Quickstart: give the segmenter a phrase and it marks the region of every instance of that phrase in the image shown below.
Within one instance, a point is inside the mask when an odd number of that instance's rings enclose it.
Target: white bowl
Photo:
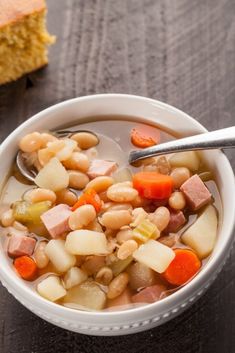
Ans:
[[[200,297],[214,280],[223,266],[232,246],[235,211],[235,187],[233,171],[225,155],[219,151],[206,151],[204,155],[214,173],[220,191],[223,207],[216,246],[208,262],[201,271],[189,284],[170,296],[158,302],[134,309],[124,311],[106,312],[82,312],[60,306],[44,299],[31,289],[16,275],[0,247],[0,278],[2,283],[15,298],[27,308],[40,317],[51,323],[66,329],[84,334],[109,336],[128,334],[146,330],[159,325],[171,319],[182,312]],[[178,109],[158,101],[142,97],[117,94],[102,94],[72,99],[53,106],[37,114],[17,128],[2,144],[0,148],[0,177],[3,181],[11,166],[15,156],[19,139],[24,135],[32,131],[42,131],[46,129],[54,129],[66,123],[75,124],[87,117],[116,115],[120,117],[129,116],[138,121],[154,123],[176,132],[183,136],[206,132],[205,128],[192,118]]]

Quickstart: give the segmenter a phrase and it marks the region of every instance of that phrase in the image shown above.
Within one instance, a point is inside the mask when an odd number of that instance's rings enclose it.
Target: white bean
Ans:
[[[131,239],[132,240],[128,240],[123,243],[118,250],[117,255],[117,257],[121,260],[123,260],[130,256],[136,249],[137,251],[138,245],[136,241]]]
[[[127,273],[126,272],[122,272],[124,273],[121,273],[116,277],[113,279],[109,285],[107,296],[109,299],[113,299],[119,296],[124,291],[127,286],[129,281],[129,277]]]
[[[96,213],[95,208],[91,205],[87,205],[89,204],[78,207],[70,216],[69,219],[69,226],[72,230],[76,230],[81,229],[86,226],[96,218]]]
[[[126,182],[124,183],[118,183],[113,185],[109,187],[107,191],[107,195],[109,199],[115,202],[129,202],[134,200],[138,195],[138,191],[125,183],[129,183],[130,182]]]
[[[73,152],[69,159],[63,161],[63,165],[68,169],[77,170],[81,170],[79,171],[85,172],[88,170],[89,166],[89,160],[87,156],[83,153],[77,152]]]
[[[132,217],[129,211],[125,210],[120,210],[116,211],[109,211],[103,214],[101,218],[101,224],[103,225],[107,228],[114,230],[119,229],[123,226],[130,224]]]
[[[184,196],[182,192],[178,191],[172,193],[168,201],[170,207],[176,210],[182,210],[186,205],[186,201]]]
[[[41,134],[38,132],[34,132],[26,135],[20,140],[19,147],[23,152],[32,152],[36,151],[41,148],[42,142]]]
[[[150,214],[149,217],[150,221],[154,223],[157,227],[160,232],[164,230],[167,226],[170,220],[170,214],[169,209],[163,206],[161,206],[157,208],[154,213]]]
[[[79,132],[75,134],[71,137],[71,139],[76,141],[81,149],[88,149],[95,146],[99,143],[99,141],[98,137],[91,133],[87,132]]]
[[[48,265],[49,261],[49,259],[46,254],[45,252],[45,248],[47,244],[48,243],[44,241],[40,241],[42,242],[39,242],[34,252],[34,258],[38,268],[44,268]]]
[[[69,177],[69,186],[76,189],[82,189],[88,184],[89,180],[88,176],[84,173],[77,171],[70,170],[68,171]]]
[[[77,199],[77,197],[75,193],[67,189],[64,189],[56,193],[57,199],[57,204],[66,204],[70,206],[72,206],[76,203]]]
[[[98,177],[97,177],[92,180],[86,185],[86,189],[92,188],[93,189],[98,193],[101,193],[107,190],[110,186],[114,184],[114,181],[112,177],[106,176],[100,176]]]
[[[1,222],[4,227],[8,227],[12,225],[14,221],[13,210],[11,209],[8,210],[2,213],[1,218]]]
[[[177,189],[188,179],[189,179],[191,174],[188,168],[182,167],[178,167],[180,168],[175,168],[171,173],[170,175],[173,179],[173,183],[175,188]]]
[[[24,195],[24,199],[30,202],[35,203],[45,201],[49,201],[53,203],[55,203],[56,199],[56,194],[52,190],[41,188],[37,188],[30,190]]]

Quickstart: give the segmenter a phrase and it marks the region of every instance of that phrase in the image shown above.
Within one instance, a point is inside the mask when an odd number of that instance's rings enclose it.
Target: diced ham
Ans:
[[[36,244],[36,240],[35,239],[28,236],[20,235],[12,235],[9,240],[8,247],[8,254],[13,257],[23,256],[26,255],[30,256],[32,255]]]
[[[41,219],[42,221],[52,238],[57,238],[61,236],[64,232],[70,231],[70,229],[68,223],[69,218],[72,212],[69,206],[64,204],[61,204],[54,207],[41,215]]]
[[[164,233],[173,233],[177,231],[184,223],[185,225],[186,219],[182,211],[174,212],[175,211],[170,211],[170,220],[167,227],[164,231]]]
[[[197,174],[195,174],[186,181],[181,185],[180,189],[183,193],[185,196],[188,203],[192,210],[197,210],[211,201],[211,194],[203,182]]]
[[[108,299],[107,303],[107,307],[109,308],[117,306],[124,306],[132,303],[131,298],[131,293],[130,289],[127,288],[123,293],[116,298],[112,299]]]
[[[93,179],[99,176],[108,176],[112,174],[117,168],[117,164],[115,162],[111,161],[108,161],[95,159],[93,160],[92,160],[89,168],[87,172],[88,176],[92,179]]]
[[[162,285],[155,285],[153,286],[147,287],[136,294],[132,296],[132,302],[135,303],[152,303],[157,301],[160,299],[161,295],[166,289],[166,287]]]

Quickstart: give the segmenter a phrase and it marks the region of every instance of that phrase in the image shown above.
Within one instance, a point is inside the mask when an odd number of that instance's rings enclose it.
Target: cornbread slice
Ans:
[[[46,29],[46,23],[45,19],[47,8],[44,0],[0,0],[0,85],[17,79],[25,74],[33,71],[47,64],[48,63],[47,46],[51,44],[55,41],[55,37],[49,35]]]

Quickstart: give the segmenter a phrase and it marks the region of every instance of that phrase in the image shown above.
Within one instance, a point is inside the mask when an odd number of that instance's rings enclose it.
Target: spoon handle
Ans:
[[[180,139],[149,147],[142,150],[131,151],[129,157],[129,163],[133,163],[139,160],[146,159],[144,158],[165,154],[175,152],[194,150],[212,149],[223,148],[231,148],[235,147],[235,126],[227,128],[201,134]]]

